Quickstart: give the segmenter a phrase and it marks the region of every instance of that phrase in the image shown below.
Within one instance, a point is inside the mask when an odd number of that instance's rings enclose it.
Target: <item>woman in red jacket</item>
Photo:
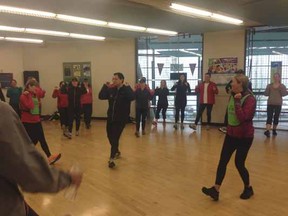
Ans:
[[[210,188],[203,187],[202,190],[203,193],[209,196],[216,201],[219,199],[219,191],[223,180],[225,176],[226,170],[227,165],[234,151],[236,151],[235,162],[236,167],[239,173],[244,184],[244,190],[240,196],[241,199],[249,199],[254,193],[252,188],[250,184],[249,173],[245,166],[245,162],[250,148],[252,144],[254,136],[253,118],[255,113],[256,105],[256,99],[248,88],[248,84],[249,82],[248,77],[242,74],[238,74],[233,78],[232,83],[232,94],[229,101],[228,107],[228,126],[227,131],[223,145],[221,154],[220,159],[217,170],[215,185]]]
[[[211,115],[213,106],[215,103],[215,95],[218,94],[218,90],[216,85],[214,82],[210,81],[211,75],[210,73],[206,73],[204,82],[197,86],[196,87],[195,92],[199,94],[200,100],[200,104],[194,124],[190,124],[189,127],[195,130],[196,130],[196,127],[200,119],[205,108],[207,109],[207,129],[209,129],[211,122]]]
[[[81,95],[81,100],[82,110],[84,114],[84,121],[87,129],[90,129],[91,125],[92,107],[93,99],[92,94],[92,90],[91,86],[88,82],[88,79],[84,79],[82,84],[82,88],[86,89],[86,93]]]
[[[41,145],[42,150],[44,151],[48,159],[49,164],[51,165],[61,158],[61,154],[59,153],[60,154],[51,155],[49,148],[47,144],[42,126],[40,119],[40,116],[39,101],[35,92],[35,88],[37,85],[37,81],[31,79],[29,80],[28,80],[25,86],[25,89],[23,93],[20,97],[21,120],[32,142],[36,145],[39,141]]]
[[[59,89],[57,86],[54,90],[52,96],[53,98],[57,98],[57,103],[58,111],[60,115],[60,119],[61,127],[63,131],[64,136],[65,134],[65,133],[68,129],[69,124],[68,123],[68,95],[67,86],[65,82],[63,81],[61,81],[59,85]]]

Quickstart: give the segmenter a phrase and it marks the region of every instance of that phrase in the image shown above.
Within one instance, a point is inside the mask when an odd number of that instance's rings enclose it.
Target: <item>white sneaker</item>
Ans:
[[[218,130],[224,133],[227,133],[227,128],[225,127],[220,127]]]
[[[189,124],[189,126],[191,129],[196,130],[197,128],[196,129],[196,124]]]
[[[70,139],[72,139],[72,135],[69,131],[65,131],[64,136],[65,136]]]

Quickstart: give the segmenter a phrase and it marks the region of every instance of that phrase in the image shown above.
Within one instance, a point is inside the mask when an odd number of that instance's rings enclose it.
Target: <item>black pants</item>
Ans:
[[[140,127],[140,122],[142,122],[142,131],[145,131],[146,121],[148,110],[149,109],[143,108],[136,108],[136,131],[139,131]]]
[[[92,104],[83,104],[82,110],[84,115],[84,121],[86,126],[89,126],[91,124],[92,108]]]
[[[205,109],[206,107],[207,109],[207,123],[210,124],[211,122],[211,114],[213,106],[213,104],[200,104],[197,114],[195,121],[196,126],[197,125]]]
[[[176,106],[175,121],[175,123],[178,123],[179,119],[179,113],[181,110],[181,123],[185,122],[184,121],[185,115],[185,107],[187,106],[179,106],[181,107]]]
[[[79,108],[68,108],[68,118],[69,126],[69,130],[70,134],[72,132],[73,124],[74,118],[76,122],[76,131],[78,131],[80,127],[80,121],[81,109]]]
[[[267,119],[266,124],[270,124],[271,126],[272,122],[272,118],[273,119],[273,123],[274,125],[278,125],[279,121],[279,117],[281,110],[282,106],[280,105],[267,105]]]
[[[61,127],[63,126],[67,127],[69,126],[68,119],[68,108],[58,108],[58,111],[60,115],[60,119]]]
[[[223,145],[221,153],[220,160],[218,165],[216,179],[215,184],[220,185],[221,185],[226,173],[226,168],[229,161],[234,151],[236,151],[235,162],[236,167],[240,175],[245,186],[250,186],[249,173],[245,166],[245,161],[247,157],[248,152],[252,144],[253,140],[253,138],[235,138],[228,135],[226,135]]]
[[[159,104],[158,103],[156,111],[155,118],[158,119],[160,118],[160,114],[159,116],[161,109],[162,111],[162,117],[164,121],[166,118],[167,105],[163,105]]]
[[[26,123],[24,122],[23,124],[32,142],[33,142],[35,146],[38,142],[39,140],[42,149],[46,155],[48,157],[52,156],[51,155],[48,145],[46,141],[44,133],[41,122],[33,123]]]
[[[26,216],[39,216],[28,204],[24,201],[26,213]]]
[[[21,112],[19,106],[19,104],[10,104],[10,105],[18,115],[21,119]]]
[[[227,127],[228,125],[228,110],[226,109],[224,120],[224,126]]]
[[[112,159],[114,158],[116,153],[119,152],[119,140],[125,126],[125,123],[123,122],[113,122],[107,121],[106,130],[108,139],[111,146],[110,158]]]

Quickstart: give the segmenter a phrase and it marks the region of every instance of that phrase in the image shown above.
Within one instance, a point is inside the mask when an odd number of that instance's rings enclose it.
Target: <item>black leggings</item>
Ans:
[[[219,163],[218,165],[216,179],[215,184],[217,185],[221,185],[226,173],[226,168],[229,161],[234,151],[236,150],[235,163],[237,169],[240,175],[245,186],[250,186],[249,173],[245,166],[245,161],[247,157],[248,152],[252,144],[253,140],[253,138],[235,138],[228,135],[226,135],[223,145]]]
[[[280,105],[268,105],[267,108],[267,119],[266,124],[270,124],[271,126],[272,122],[272,118],[273,119],[273,123],[274,125],[278,125],[279,121],[279,117],[281,110],[282,106]],[[274,119],[273,117],[274,114]]]
[[[92,104],[83,104],[82,110],[84,114],[84,121],[86,126],[89,126],[91,124],[92,108]]]
[[[139,131],[140,127],[140,122],[142,119],[142,131],[145,131],[146,121],[148,110],[149,109],[137,108],[136,111],[136,131]]]
[[[44,133],[41,122],[33,123],[29,123],[23,122],[23,124],[32,142],[33,142],[35,146],[38,142],[39,140],[42,149],[46,155],[48,157],[52,156],[51,155],[48,145],[46,141]]]
[[[159,115],[162,108],[162,117],[164,121],[166,118],[167,105],[162,106],[164,105],[157,105],[157,110],[156,111],[155,118],[158,119],[160,118],[160,115]]]
[[[107,121],[106,130],[108,139],[111,146],[110,158],[112,159],[114,158],[116,153],[119,152],[119,140],[125,126],[125,123],[123,122],[111,122]]]
[[[79,108],[68,108],[68,118],[69,130],[70,134],[72,132],[73,124],[74,118],[76,122],[76,131],[79,131],[80,125],[80,119],[81,109]]]
[[[60,115],[60,119],[61,127],[64,125],[66,127],[70,126],[69,125],[68,120],[68,108],[58,108],[58,111]]]
[[[207,123],[210,124],[211,122],[211,114],[213,106],[213,104],[200,104],[197,114],[195,121],[196,126],[197,125],[202,115],[204,110],[205,110],[206,107],[207,109]]]
[[[175,123],[178,123],[179,119],[179,113],[181,110],[181,123],[185,122],[184,121],[185,115],[185,107],[187,106],[183,106],[179,107],[176,107],[175,119]]]

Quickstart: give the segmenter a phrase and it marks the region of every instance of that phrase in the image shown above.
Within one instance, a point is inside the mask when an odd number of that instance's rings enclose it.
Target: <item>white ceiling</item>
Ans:
[[[194,34],[198,34],[207,32],[237,29],[245,28],[247,26],[238,26],[220,23],[184,16],[171,12],[168,7],[172,0],[0,0],[0,5],[11,6],[51,12],[62,14],[71,15],[89,18],[140,26],[163,29]],[[264,25],[273,26],[288,25],[288,0],[187,0],[175,0],[175,2],[188,4],[216,12],[220,12],[244,19],[246,25]],[[6,14],[0,13],[0,25],[31,28],[35,28],[68,32],[86,34],[104,36],[108,39],[127,38],[143,36],[148,34],[98,27],[70,23],[40,18]],[[43,39],[47,41],[56,41],[77,40],[57,37],[6,32],[0,32],[0,36],[13,36],[35,38]]]

